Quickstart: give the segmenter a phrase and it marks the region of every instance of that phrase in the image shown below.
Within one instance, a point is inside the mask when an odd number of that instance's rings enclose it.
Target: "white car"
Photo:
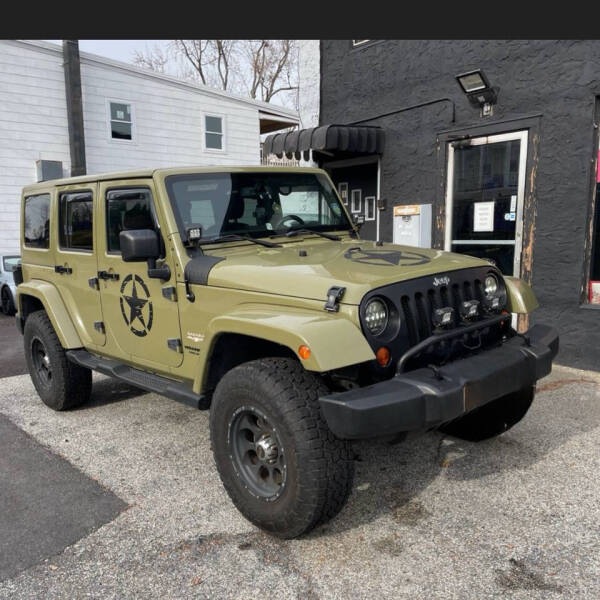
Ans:
[[[21,260],[20,256],[12,255],[0,255],[0,309],[7,315],[15,315],[16,287],[13,276],[14,269],[19,264]]]

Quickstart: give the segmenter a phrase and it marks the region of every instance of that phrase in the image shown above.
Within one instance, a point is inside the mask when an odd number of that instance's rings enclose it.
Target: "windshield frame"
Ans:
[[[329,191],[332,199],[340,209],[340,223],[335,224],[303,225],[301,229],[310,229],[315,231],[334,232],[344,231],[349,233],[355,231],[354,223],[326,172],[319,170],[307,169],[285,170],[265,170],[258,169],[204,171],[175,173],[167,175],[164,179],[164,186],[182,242],[187,245],[188,241],[186,225],[180,213],[173,187],[175,183],[187,180],[195,180],[204,177],[216,176],[239,175],[260,176],[265,178],[289,175],[313,175],[316,181],[325,191]],[[257,231],[247,230],[242,234],[257,239],[267,239],[275,234],[283,235],[295,227],[275,230],[268,229]],[[212,234],[201,238],[198,243],[202,244],[227,233],[242,233],[233,231],[229,232],[221,232],[217,234]]]

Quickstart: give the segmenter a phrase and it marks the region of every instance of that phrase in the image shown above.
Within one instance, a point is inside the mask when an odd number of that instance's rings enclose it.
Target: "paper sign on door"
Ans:
[[[488,202],[478,202],[474,203],[474,213],[473,232],[490,232],[494,231],[494,209],[495,201],[490,201]]]

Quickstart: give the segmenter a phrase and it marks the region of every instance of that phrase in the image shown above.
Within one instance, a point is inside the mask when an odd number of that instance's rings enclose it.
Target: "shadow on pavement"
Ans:
[[[69,462],[45,448],[11,422],[7,417],[0,415],[0,581],[16,576],[19,572],[63,551],[66,547],[86,536],[113,519],[128,506],[123,501],[72,466]]]
[[[28,372],[23,349],[23,338],[17,329],[14,317],[9,317],[0,312],[0,378],[24,374]]]
[[[561,380],[551,384],[552,393],[539,393],[526,417],[506,434],[476,444],[450,437],[436,431],[393,445],[385,441],[356,442],[353,447],[357,455],[355,481],[350,499],[341,516],[308,536],[319,537],[331,531],[344,531],[373,521],[383,514],[391,514],[396,523],[414,526],[430,514],[417,497],[444,471],[447,478],[457,481],[477,480],[496,473],[527,468],[542,460],[547,454],[561,447],[574,437],[600,426],[600,404],[593,392],[600,390],[600,383],[583,379],[574,382],[568,379],[560,393]],[[576,394],[571,387],[574,383],[580,387]]]

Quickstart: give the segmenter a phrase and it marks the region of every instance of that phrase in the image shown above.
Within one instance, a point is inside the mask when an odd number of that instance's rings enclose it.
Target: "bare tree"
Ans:
[[[179,76],[190,79],[198,79],[202,84],[249,96],[269,103],[276,95],[297,89],[297,50],[293,40],[173,40],[167,52],[157,47],[149,51],[135,53],[134,62],[141,66],[165,73],[167,68],[175,65],[179,67]]]
[[[167,66],[171,59],[168,50],[164,50],[158,46],[154,46],[153,48],[144,52],[136,50],[134,52],[133,63],[141,67],[156,71],[165,74]]]
[[[297,89],[296,76],[297,63],[295,43],[291,40],[259,40],[249,42],[250,52],[249,52],[252,71],[252,83],[248,90],[251,97],[260,99],[269,103],[273,97],[279,93]]]
[[[208,65],[214,63],[214,59],[212,55],[212,40],[175,40],[175,48],[178,54],[186,58],[200,78],[201,82],[206,85],[207,83],[206,69]]]

